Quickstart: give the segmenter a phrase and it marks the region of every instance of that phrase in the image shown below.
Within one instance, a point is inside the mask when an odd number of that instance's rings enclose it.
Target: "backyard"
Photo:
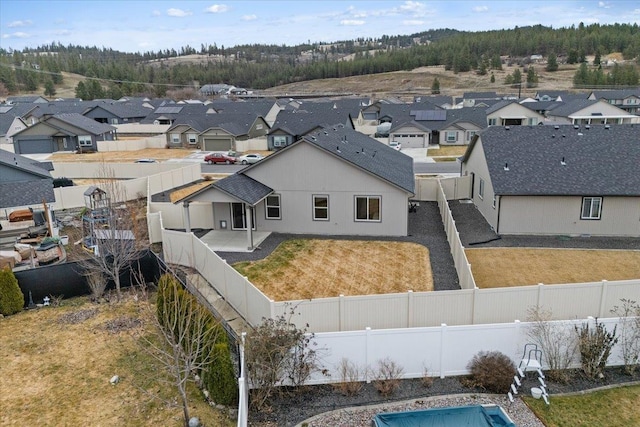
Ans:
[[[478,288],[489,288],[534,285],[539,283],[554,284],[623,280],[640,279],[640,251],[609,250],[559,249],[531,248],[484,248],[480,249],[465,249]]]
[[[244,275],[266,295],[277,301],[357,295],[399,293],[414,291],[433,291],[433,282],[428,249],[415,243],[384,241],[327,240],[320,239],[292,239],[284,242],[271,254],[263,260],[237,263],[232,266]]]
[[[93,304],[85,297],[63,300],[63,305],[26,311],[1,319],[0,336],[0,390],[0,426],[37,425],[42,426],[77,425],[106,426],[124,425],[131,426],[145,426],[150,425],[177,426],[184,425],[181,408],[172,403],[177,397],[177,391],[156,373],[164,370],[138,343],[139,334],[153,334],[151,304],[141,299],[134,301],[131,297],[120,303]],[[196,387],[189,389],[191,412],[209,426],[228,426],[235,425],[219,412],[210,407]],[[110,380],[115,374],[121,378],[119,383],[111,385]]]

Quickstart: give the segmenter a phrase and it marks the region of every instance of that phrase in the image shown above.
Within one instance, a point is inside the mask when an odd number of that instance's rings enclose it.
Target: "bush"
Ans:
[[[0,269],[0,314],[5,315],[11,315],[19,312],[23,309],[25,301],[24,300],[24,295],[19,287],[18,282],[13,272],[9,269],[5,268],[6,269]]]
[[[340,382],[333,385],[333,387],[345,396],[353,396],[358,394],[363,387],[363,383],[361,380],[361,371],[358,366],[351,362],[346,358],[342,358],[338,368],[340,376]]]
[[[516,369],[514,363],[509,357],[502,353],[497,351],[490,352],[480,352],[472,358],[467,367],[471,373],[472,378],[475,385],[487,391],[498,393],[507,393],[516,373]]]
[[[607,331],[606,327],[596,319],[595,326],[592,330],[587,322],[582,324],[580,328],[575,326],[576,333],[578,334],[578,345],[581,358],[581,362],[582,368],[587,377],[594,379],[604,377],[604,370],[612,349],[618,341],[616,335],[617,325],[612,332]]]
[[[395,392],[400,386],[400,380],[403,373],[403,368],[389,358],[386,358],[378,361],[377,368],[374,374],[374,379],[373,384],[377,391],[384,396],[389,396]]]
[[[205,388],[210,394],[211,399],[216,403],[228,406],[237,404],[238,388],[230,353],[229,347],[227,342],[219,342],[214,345],[213,352],[213,362],[203,373],[203,384]]]

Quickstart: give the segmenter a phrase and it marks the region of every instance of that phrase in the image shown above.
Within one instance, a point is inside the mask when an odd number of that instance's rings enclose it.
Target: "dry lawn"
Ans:
[[[196,150],[180,149],[152,148],[130,151],[95,152],[78,154],[74,153],[55,153],[50,156],[48,160],[55,162],[118,162],[123,163],[134,162],[138,159],[145,158],[152,158],[159,161],[177,158],[185,158]]]
[[[467,146],[440,146],[440,148],[429,148],[427,152],[427,156],[432,157],[447,156],[454,157],[458,157],[464,155],[467,149]]]
[[[152,333],[150,304],[130,300],[120,303],[97,305],[89,303],[85,297],[65,301],[63,306],[26,311],[0,320],[0,417],[1,426],[81,426],[181,426],[182,409],[165,403],[178,397],[175,390],[153,378],[153,374],[162,370],[136,343],[136,333]],[[230,426],[234,424],[224,418],[202,399],[198,390],[190,389],[192,414],[199,417],[207,426]],[[161,394],[165,401],[157,400],[142,390]],[[116,374],[120,376],[120,383],[111,386],[109,379]],[[121,324],[115,332],[107,327]]]
[[[538,283],[553,284],[590,282],[604,280],[624,280],[640,278],[640,251],[602,250],[546,249],[514,248],[485,248],[481,249],[465,249],[478,288],[488,288],[533,285]]]
[[[269,297],[277,301],[332,297],[343,295],[348,296],[374,294],[401,293],[409,291],[433,291],[433,282],[428,249],[418,244],[402,242],[372,241],[314,240],[293,239],[282,243],[273,253],[263,260],[252,262],[238,263],[234,266]]]
[[[208,186],[212,185],[213,181],[203,181],[180,189],[172,192],[169,196],[172,203],[182,199]]]

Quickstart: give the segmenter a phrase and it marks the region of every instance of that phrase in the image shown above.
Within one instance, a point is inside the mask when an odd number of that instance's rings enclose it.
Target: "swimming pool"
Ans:
[[[372,421],[372,427],[517,427],[510,419],[500,406],[492,405],[474,405],[472,406],[466,406],[439,408],[402,412],[377,414]]]

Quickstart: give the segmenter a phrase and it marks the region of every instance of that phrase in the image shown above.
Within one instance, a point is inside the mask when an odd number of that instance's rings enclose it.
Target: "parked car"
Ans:
[[[389,145],[392,148],[399,151],[402,148],[401,143],[397,142],[390,142]]]
[[[264,158],[265,157],[260,154],[256,153],[253,153],[244,155],[238,157],[238,162],[239,162],[244,165],[256,163]]]
[[[211,153],[204,157],[204,161],[210,164],[216,164],[220,163],[229,164],[234,164],[237,162],[237,158],[223,153]]]
[[[150,158],[143,158],[135,161],[135,163],[156,163],[158,162],[154,159]]]

